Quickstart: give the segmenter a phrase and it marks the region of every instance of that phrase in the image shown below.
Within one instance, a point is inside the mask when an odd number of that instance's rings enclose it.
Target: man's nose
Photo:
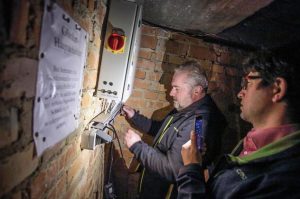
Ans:
[[[169,94],[172,98],[174,95],[174,93],[173,89],[171,89]]]
[[[237,95],[237,96],[240,100],[244,95],[244,90],[242,88]]]

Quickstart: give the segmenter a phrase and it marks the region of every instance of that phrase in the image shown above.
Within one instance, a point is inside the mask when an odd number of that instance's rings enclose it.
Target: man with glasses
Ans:
[[[270,54],[258,54],[247,61],[244,66],[245,72],[242,83],[242,87],[237,97],[241,100],[240,108],[241,112],[240,116],[244,120],[251,123],[253,127],[243,140],[239,143],[232,153],[222,157],[211,174],[207,183],[204,179],[201,154],[197,151],[194,132],[191,133],[191,142],[184,144],[181,151],[183,160],[185,166],[181,168],[177,179],[178,187],[178,198],[300,198],[300,132],[299,128],[300,112],[300,73],[299,58],[288,51],[278,51],[272,55]]]

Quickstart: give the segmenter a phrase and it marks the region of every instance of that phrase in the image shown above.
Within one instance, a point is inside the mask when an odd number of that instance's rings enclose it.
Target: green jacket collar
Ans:
[[[231,162],[234,162],[238,164],[245,164],[254,160],[267,157],[273,155],[274,155],[300,143],[300,130],[299,130],[284,137],[275,142],[271,143],[252,153],[248,155],[241,157],[235,156],[230,154],[228,156]],[[242,145],[242,142],[238,143]]]

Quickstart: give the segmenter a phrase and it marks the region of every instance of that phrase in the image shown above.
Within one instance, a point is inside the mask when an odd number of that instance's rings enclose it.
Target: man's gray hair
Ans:
[[[174,72],[177,73],[183,72],[187,72],[188,74],[188,83],[193,87],[201,85],[205,92],[206,92],[208,88],[208,81],[204,70],[202,69],[200,64],[196,61],[187,61],[175,68]]]

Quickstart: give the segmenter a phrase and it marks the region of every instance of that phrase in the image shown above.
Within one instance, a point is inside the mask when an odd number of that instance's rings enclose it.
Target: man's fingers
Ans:
[[[192,130],[190,136],[191,141],[191,145],[197,146],[196,145],[196,136],[194,130]]]
[[[187,141],[184,145],[183,143],[182,148],[187,149],[191,146],[191,140]]]

